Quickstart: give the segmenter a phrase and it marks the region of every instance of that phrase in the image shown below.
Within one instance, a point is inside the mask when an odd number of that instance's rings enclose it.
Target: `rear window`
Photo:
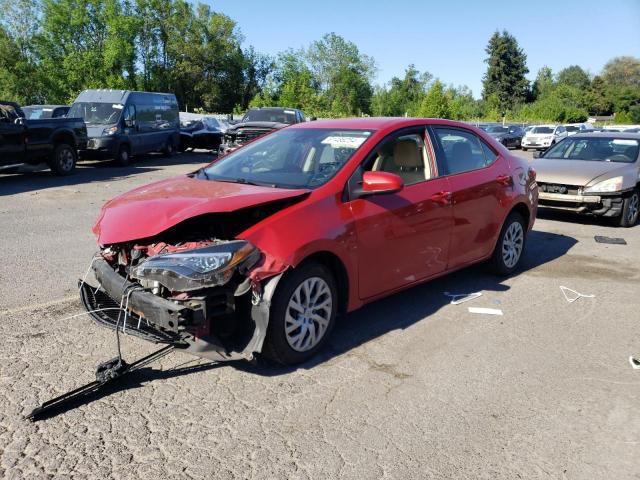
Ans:
[[[536,134],[552,134],[554,130],[552,127],[534,127],[531,132],[531,133]]]

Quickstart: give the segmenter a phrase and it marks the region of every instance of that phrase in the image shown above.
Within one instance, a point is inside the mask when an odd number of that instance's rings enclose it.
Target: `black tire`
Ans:
[[[131,162],[131,156],[130,147],[126,144],[121,144],[116,155],[115,159],[115,163],[119,166],[128,166]]]
[[[175,151],[174,143],[172,139],[173,138],[168,138],[165,143],[164,148],[163,146],[162,152],[165,157],[171,157],[174,155]]]
[[[528,151],[528,149],[524,147],[522,147],[522,151],[524,152]]]
[[[640,191],[636,188],[631,194],[624,198],[622,212],[618,222],[619,226],[627,228],[634,226],[637,222],[640,215]]]
[[[47,162],[50,168],[56,175],[65,176],[72,174],[75,169],[77,161],[77,153],[74,147],[65,143],[58,143],[55,147],[48,162]]]
[[[335,323],[338,301],[336,283],[331,271],[323,265],[315,262],[309,262],[301,265],[285,274],[278,285],[271,304],[269,324],[262,353],[268,359],[284,365],[294,365],[304,362],[316,354],[323,346],[330,335]],[[323,280],[328,288],[331,299],[331,307],[327,325],[322,335],[312,348],[302,351],[294,349],[287,338],[287,314],[289,309],[290,315],[298,315],[305,321],[305,314],[299,314],[289,305],[299,287],[302,288],[304,281],[312,281],[316,278]],[[296,329],[289,334],[297,333],[308,339],[312,335],[306,330],[302,333],[302,328]],[[309,323],[313,323],[313,332],[321,328],[318,322],[308,319]],[[311,308],[310,311],[319,310]]]
[[[519,266],[522,260],[526,245],[527,231],[527,226],[523,217],[517,212],[513,211],[508,216],[503,225],[493,253],[488,265],[490,270],[496,275],[505,276],[512,274]],[[506,262],[504,248],[508,249],[505,245],[505,238],[514,224],[519,224],[522,236],[519,252],[514,263]],[[518,227],[513,227],[516,231]]]

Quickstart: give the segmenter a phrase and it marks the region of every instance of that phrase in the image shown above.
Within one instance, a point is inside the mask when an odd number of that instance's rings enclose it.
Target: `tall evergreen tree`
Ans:
[[[491,37],[485,50],[488,55],[486,61],[488,67],[483,79],[483,98],[488,99],[492,94],[496,96],[503,114],[526,100],[529,86],[529,81],[524,77],[529,71],[526,65],[526,56],[514,37],[505,30],[501,33],[497,31]]]

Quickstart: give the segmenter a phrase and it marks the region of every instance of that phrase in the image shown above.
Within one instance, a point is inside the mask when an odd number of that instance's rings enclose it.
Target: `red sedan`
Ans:
[[[319,350],[328,338],[338,314],[353,311],[368,302],[475,263],[488,261],[497,273],[507,275],[517,269],[536,215],[538,195],[534,171],[484,132],[467,124],[435,119],[365,118],[308,122],[285,128],[252,142],[194,173],[141,187],[113,199],[104,206],[94,228],[101,250],[91,264],[100,288],[83,285],[80,292],[84,305],[96,321],[151,341],[172,344],[198,356],[214,359],[251,358],[257,353],[284,364],[303,362]]]

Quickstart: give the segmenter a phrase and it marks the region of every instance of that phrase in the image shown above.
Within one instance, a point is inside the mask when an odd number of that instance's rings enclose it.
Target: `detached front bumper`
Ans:
[[[610,217],[616,217],[622,214],[623,199],[620,194],[612,195],[583,195],[552,193],[539,191],[539,206],[541,207],[569,211],[577,213],[599,216]]]
[[[222,287],[213,289],[206,297],[192,298],[183,302],[168,300],[143,289],[137,284],[130,282],[119,274],[103,259],[99,258],[93,262],[92,268],[99,285],[98,289],[85,283],[81,286],[80,294],[83,305],[92,319],[103,326],[130,334],[151,342],[171,344],[197,356],[219,361],[225,360],[249,359],[261,351],[268,325],[270,300],[280,276],[274,277],[265,283],[261,297],[251,303],[251,292],[244,294],[244,298],[234,297],[233,289]],[[240,321],[242,316],[244,335],[230,339],[220,337],[218,326],[230,321]],[[128,306],[126,311],[121,306]]]

